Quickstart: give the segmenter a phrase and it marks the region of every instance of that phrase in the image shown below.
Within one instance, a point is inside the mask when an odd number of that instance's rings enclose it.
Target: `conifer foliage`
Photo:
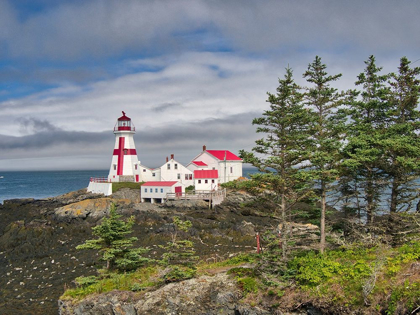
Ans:
[[[332,86],[342,75],[329,75],[326,66],[317,55],[303,75],[309,86],[301,88],[294,82],[291,69],[287,67],[284,79],[280,79],[276,94],[268,94],[269,109],[263,112],[263,117],[253,119],[253,124],[258,126],[256,131],[265,136],[257,141],[251,152],[239,151],[244,161],[257,167],[261,173],[252,176],[252,180],[259,185],[249,185],[253,192],[268,195],[281,209],[282,226],[286,228],[290,207],[303,196],[308,196],[311,190],[316,193],[320,208],[320,253],[324,252],[326,245],[326,219],[327,201],[333,201],[345,211],[347,216],[357,212],[361,221],[370,224],[377,215],[402,211],[420,211],[419,179],[420,175],[420,112],[418,107],[420,92],[420,67],[410,68],[411,62],[405,57],[401,58],[398,73],[381,74],[382,68],[377,66],[374,55],[365,60],[365,69],[359,74],[355,83],[359,90],[340,91]],[[287,249],[283,246],[283,257]],[[283,245],[287,244],[283,236]]]
[[[309,65],[307,70],[303,76],[312,86],[308,88],[305,98],[305,104],[309,107],[312,118],[310,125],[312,145],[311,153],[308,159],[312,170],[312,179],[317,185],[321,207],[320,226],[321,235],[320,246],[321,253],[323,253],[325,248],[325,239],[326,233],[325,229],[326,203],[327,193],[330,189],[330,185],[339,177],[339,168],[341,161],[341,156],[342,140],[344,136],[344,121],[345,117],[341,115],[338,109],[345,101],[345,94],[332,87],[331,83],[338,80],[342,75],[329,75],[326,71],[327,66],[323,64],[320,57],[316,56],[313,62]]]
[[[132,233],[132,227],[134,223],[134,217],[130,217],[127,221],[120,220],[121,216],[117,214],[115,204],[111,204],[110,212],[108,217],[104,218],[101,224],[92,228],[93,235],[97,236],[98,239],[88,240],[83,244],[76,246],[77,249],[96,249],[102,256],[101,260],[106,261],[106,267],[108,270],[127,271],[134,270],[150,260],[149,259],[141,256],[149,251],[145,248],[132,248],[134,243],[137,239],[137,237],[128,237],[127,235]]]
[[[256,141],[256,146],[251,150],[254,152],[239,151],[245,162],[250,163],[257,167],[263,173],[255,175],[251,178],[262,186],[270,188],[275,194],[271,196],[280,209],[282,225],[282,239],[283,259],[287,253],[287,223],[290,218],[290,210],[293,205],[302,198],[308,195],[309,190],[304,181],[305,176],[302,169],[303,163],[308,157],[308,147],[309,121],[310,117],[307,110],[303,106],[301,88],[294,82],[292,70],[288,67],[283,79],[279,79],[279,84],[276,94],[268,93],[268,101],[271,109],[265,111],[262,117],[253,120],[253,124],[258,126],[256,132],[261,133],[265,136]]]

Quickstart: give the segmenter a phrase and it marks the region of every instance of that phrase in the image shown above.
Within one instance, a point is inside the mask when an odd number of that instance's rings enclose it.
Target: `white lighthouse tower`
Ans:
[[[124,111],[122,111],[123,115],[118,119],[114,129],[115,139],[115,143],[110,171],[108,177],[109,182],[140,182],[140,170],[139,163],[133,137],[135,133],[135,128],[129,117],[127,117]]]

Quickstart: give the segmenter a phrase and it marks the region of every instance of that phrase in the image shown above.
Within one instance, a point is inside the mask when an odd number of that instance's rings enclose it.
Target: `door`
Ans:
[[[136,182],[139,182],[139,175],[137,173],[136,178]]]
[[[176,197],[181,197],[182,195],[182,188],[180,185],[179,187],[175,187],[175,193]]]

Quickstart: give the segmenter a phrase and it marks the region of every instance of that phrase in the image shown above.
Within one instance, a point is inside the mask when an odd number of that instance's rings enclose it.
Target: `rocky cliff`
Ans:
[[[225,203],[215,209],[208,209],[207,204],[194,203],[182,204],[171,203],[166,207],[148,204],[137,204],[136,193],[124,192],[110,198],[89,194],[82,190],[58,197],[42,200],[14,200],[6,201],[0,207],[0,304],[1,314],[58,314],[57,299],[76,277],[95,274],[98,267],[97,257],[88,251],[77,251],[75,247],[91,237],[91,227],[97,224],[107,212],[111,201],[117,203],[117,211],[125,216],[135,215],[134,235],[139,238],[137,246],[147,246],[151,248],[150,254],[151,258],[160,258],[161,253],[158,245],[167,242],[173,229],[172,217],[176,215],[192,221],[193,225],[189,235],[195,240],[197,252],[203,260],[216,261],[238,252],[255,250],[255,233],[271,229],[279,223],[268,215],[255,210],[256,208],[247,204],[252,198],[241,193],[230,194]]]
[[[205,276],[176,283],[172,283],[154,291],[146,293],[140,293],[115,291],[104,294],[91,296],[81,301],[76,302],[66,301],[60,301],[60,315],[80,315],[84,314],[99,315],[108,314],[123,315],[153,314],[158,315],[181,314],[232,315],[246,314],[251,315],[256,315],[271,314],[264,310],[241,303],[240,300],[243,296],[237,285],[236,281],[225,273],[220,273],[213,276]]]

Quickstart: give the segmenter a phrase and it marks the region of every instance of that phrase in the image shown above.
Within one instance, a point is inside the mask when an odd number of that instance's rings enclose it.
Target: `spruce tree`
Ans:
[[[380,199],[385,183],[383,168],[384,162],[384,141],[385,137],[387,112],[389,109],[389,104],[387,100],[389,95],[389,89],[386,85],[388,76],[379,74],[382,68],[376,66],[375,57],[372,55],[365,61],[366,67],[364,71],[358,75],[358,79],[355,84],[363,86],[360,97],[352,102],[348,113],[351,122],[347,125],[348,133],[347,144],[344,150],[344,160],[343,165],[347,168],[346,173],[351,175],[353,178],[355,197],[358,202],[358,206],[362,207],[360,200],[364,200],[364,206],[368,223],[373,221],[374,215],[379,206]]]
[[[312,142],[312,149],[309,157],[310,167],[314,181],[319,192],[319,198],[321,205],[321,209],[320,228],[321,232],[320,243],[320,252],[323,253],[325,249],[325,238],[326,234],[325,227],[326,205],[327,193],[330,189],[332,183],[339,177],[339,169],[341,158],[341,151],[345,117],[339,113],[339,108],[346,99],[345,93],[339,91],[335,88],[331,87],[331,83],[338,80],[342,74],[333,75],[329,75],[326,71],[327,66],[321,62],[321,58],[316,56],[313,62],[309,65],[307,71],[302,75],[312,85],[305,94],[305,102],[310,110],[311,116],[311,129],[310,133]]]
[[[127,271],[134,270],[150,260],[142,256],[145,253],[149,251],[144,248],[132,248],[133,244],[137,239],[137,237],[127,237],[127,235],[132,233],[132,227],[134,223],[134,217],[130,217],[126,222],[120,219],[122,216],[117,214],[115,205],[111,204],[110,212],[108,217],[104,218],[101,224],[92,228],[93,234],[99,238],[96,239],[88,240],[83,244],[77,246],[76,249],[97,249],[102,256],[101,260],[106,261],[106,268],[109,270]]]
[[[418,190],[419,186],[416,182],[420,174],[420,140],[419,136],[420,126],[420,112],[418,108],[418,104],[420,93],[420,81],[417,77],[420,73],[420,67],[410,68],[410,61],[405,57],[400,59],[399,70],[397,74],[392,73],[390,79],[391,92],[389,96],[390,109],[387,113],[387,128],[384,141],[385,163],[384,169],[389,181],[389,185],[391,189],[390,208],[391,213],[401,210],[409,210],[413,207],[413,203],[418,197]]]
[[[284,79],[280,79],[276,94],[267,93],[271,109],[265,110],[262,116],[253,120],[253,124],[258,126],[255,132],[264,134],[264,137],[256,141],[256,145],[251,152],[241,151],[240,154],[244,161],[257,167],[261,173],[252,176],[252,180],[258,182],[260,187],[265,187],[264,192],[269,192],[280,209],[282,228],[282,256],[286,259],[287,249],[287,222],[291,207],[300,199],[307,195],[309,190],[305,184],[305,177],[302,169],[303,163],[307,158],[308,154],[307,150],[309,119],[308,111],[303,106],[301,88],[294,81],[292,71],[288,66]]]

